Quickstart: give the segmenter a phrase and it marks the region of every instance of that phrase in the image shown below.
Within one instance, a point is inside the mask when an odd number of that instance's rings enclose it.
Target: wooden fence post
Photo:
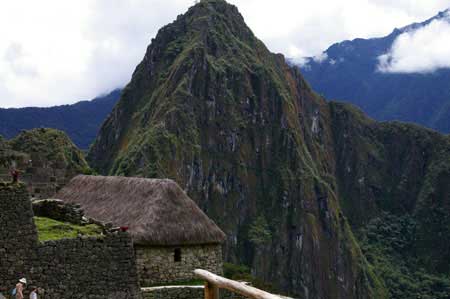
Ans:
[[[211,283],[206,281],[205,284],[204,293],[205,291],[205,299],[219,299],[219,290],[217,286]]]

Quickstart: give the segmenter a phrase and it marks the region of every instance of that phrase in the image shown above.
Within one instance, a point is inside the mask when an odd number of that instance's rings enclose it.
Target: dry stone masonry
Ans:
[[[105,299],[109,298],[122,299],[132,299],[140,297],[140,293],[134,253],[131,237],[125,233],[116,233],[97,238],[84,238],[68,239],[39,243],[35,226],[33,220],[33,214],[28,193],[24,184],[18,184],[0,183],[0,289],[11,289],[20,277],[26,277],[30,283],[45,288],[45,299],[79,298]]]
[[[180,299],[204,299],[204,287],[200,285],[198,286],[165,286],[146,288],[142,288],[142,298],[145,299],[175,299],[173,298]]]
[[[35,216],[45,217],[60,221],[67,222],[80,225],[85,223],[89,221],[84,215],[83,211],[78,204],[65,203],[61,200],[57,199],[42,199],[40,200],[34,200],[32,203],[33,211]]]
[[[50,298],[90,298],[94,299],[101,298],[138,298],[139,291],[135,261],[131,239],[129,235],[124,233],[119,233],[100,238],[79,238],[45,242],[38,247],[38,257],[33,266],[31,276],[36,283],[45,289]]]
[[[20,170],[20,180],[26,184],[28,192],[34,197],[39,199],[51,197],[72,178],[78,174],[63,163],[54,163],[37,153],[29,154],[12,151],[7,158],[6,164],[14,164],[16,168]],[[0,164],[0,181],[11,181],[10,169]]]
[[[136,252],[137,264],[141,286],[148,286],[184,282],[190,281],[196,279],[193,270],[199,268],[221,275],[223,267],[222,262],[222,248],[220,244],[215,244],[211,245],[191,245],[175,247],[176,246],[158,247],[136,246]]]
[[[204,299],[204,286],[200,285],[196,285],[194,286],[165,286],[146,288],[142,288],[142,298],[145,299]],[[224,289],[219,289],[219,299],[246,299],[246,297],[232,292]]]
[[[37,245],[37,234],[33,219],[33,215],[25,184],[13,185],[6,183],[0,183],[0,289],[4,288],[9,289],[15,284],[19,276],[28,276],[30,260],[31,256]]]

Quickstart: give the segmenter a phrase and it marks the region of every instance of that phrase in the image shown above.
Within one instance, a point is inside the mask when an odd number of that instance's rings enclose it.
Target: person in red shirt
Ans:
[[[19,178],[19,171],[16,169],[12,169],[14,170],[11,170],[12,183],[17,183]]]

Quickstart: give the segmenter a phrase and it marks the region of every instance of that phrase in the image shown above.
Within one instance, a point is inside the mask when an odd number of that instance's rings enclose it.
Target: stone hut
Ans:
[[[79,204],[87,217],[91,218],[104,223],[110,223],[114,226],[126,226],[132,236],[141,286],[151,286],[185,282],[195,279],[192,271],[196,268],[201,268],[222,275],[222,244],[225,239],[225,235],[222,231],[186,194],[174,181],[167,179],[156,179],[117,177],[93,176],[79,175],[74,178],[62,189],[57,193],[55,197],[69,203]]]

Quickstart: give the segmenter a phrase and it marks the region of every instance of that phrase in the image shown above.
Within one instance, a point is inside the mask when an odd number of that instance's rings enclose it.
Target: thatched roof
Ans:
[[[215,223],[207,216],[201,210],[174,181],[167,179],[154,179],[119,177],[112,177],[79,175],[71,180],[66,186],[57,193],[55,197],[66,202],[80,204],[86,216],[102,222],[109,222],[116,226],[128,226],[135,243],[145,245],[176,245],[222,243],[226,236]]]

